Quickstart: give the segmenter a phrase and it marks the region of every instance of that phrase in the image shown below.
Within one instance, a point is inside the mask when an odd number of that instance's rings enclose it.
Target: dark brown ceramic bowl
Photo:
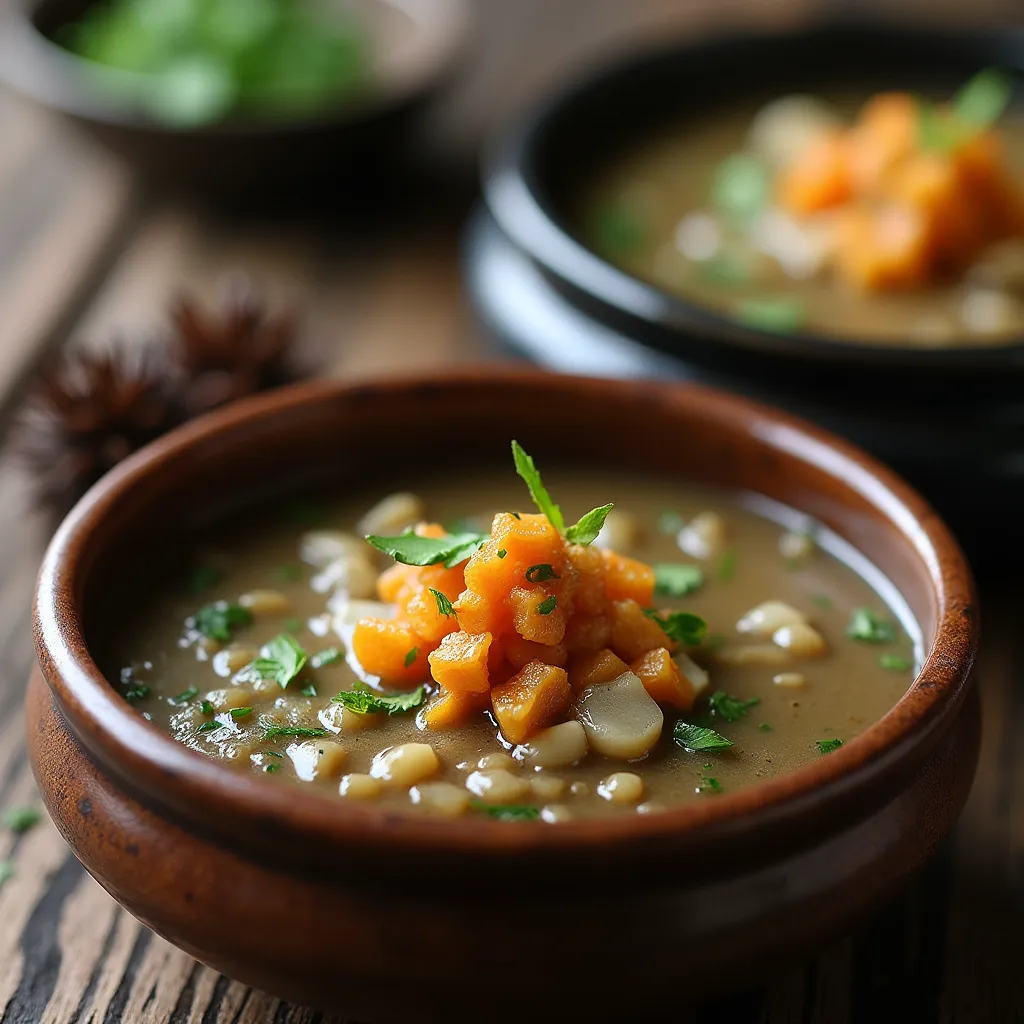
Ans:
[[[965,801],[978,753],[978,703],[971,679],[978,629],[971,575],[950,535],[928,506],[892,473],[834,437],[768,408],[702,388],[483,371],[368,385],[311,384],[241,403],[183,428],[128,460],[96,486],[62,524],[44,560],[36,602],[36,640],[41,671],[31,684],[28,714],[31,759],[49,811],[80,859],[117,900],[149,926],[209,965],[281,996],[368,1019],[529,1019],[634,1017],[751,979],[779,960],[838,930],[892,894],[936,848]],[[478,820],[439,821],[349,804],[232,770],[183,747],[146,721],[117,694],[89,654],[96,635],[116,624],[104,611],[104,597],[139,564],[229,510],[312,481],[353,481],[450,456],[443,472],[464,472],[479,459],[501,458],[514,434],[538,457],[616,466],[758,491],[815,516],[884,568],[920,622],[928,653],[921,675],[892,712],[830,757],[755,787],[663,813],[541,826]]]
[[[82,59],[52,41],[61,26],[77,19],[95,0],[13,0],[0,11],[0,82],[59,114],[122,158],[148,181],[227,199],[259,194],[265,204],[281,200],[270,192],[285,187],[337,186],[353,177],[354,165],[369,164],[368,182],[401,156],[410,123],[452,67],[466,38],[470,14],[465,0],[348,0],[344,5],[363,19],[372,42],[372,85],[366,96],[290,120],[230,119],[216,125],[178,129],[151,119],[124,88],[115,88],[110,72]]]

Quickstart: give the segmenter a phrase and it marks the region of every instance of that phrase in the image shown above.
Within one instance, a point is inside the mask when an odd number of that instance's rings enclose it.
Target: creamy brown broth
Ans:
[[[859,292],[824,274],[803,281],[792,278],[774,261],[753,251],[739,239],[727,264],[695,261],[687,258],[674,241],[678,225],[689,214],[710,209],[714,171],[728,155],[742,151],[759,105],[749,104],[671,126],[612,160],[584,192],[576,216],[584,241],[634,276],[741,321],[746,301],[792,296],[801,311],[800,322],[791,328],[850,340],[867,339],[874,343],[936,347],[958,344],[982,345],[1020,340],[1024,333],[1024,246],[1011,241],[1014,285],[991,298],[984,258],[976,275],[985,285],[976,289],[970,272],[963,281],[950,281],[905,292]],[[1017,181],[1024,177],[1024,119],[1010,112],[1001,124],[1009,164]],[[610,216],[628,220],[626,244],[611,244],[601,231],[602,220]],[[866,97],[829,97],[830,107],[848,119]],[[738,281],[733,271],[739,264],[748,268]]]
[[[681,552],[664,513],[669,510],[686,520],[709,508],[720,513],[728,529],[725,548],[703,564],[706,580],[700,589],[678,600],[657,598],[658,607],[686,608],[707,619],[710,639],[692,655],[710,671],[710,682],[691,713],[665,711],[665,726],[656,749],[639,764],[613,761],[590,754],[574,767],[534,772],[515,766],[516,777],[562,780],[562,794],[527,795],[516,803],[567,808],[573,816],[633,812],[635,805],[614,803],[597,795],[600,783],[615,771],[635,772],[642,777],[644,810],[707,799],[798,768],[821,757],[818,741],[851,738],[889,711],[914,677],[909,665],[897,671],[880,667],[882,654],[917,660],[909,617],[894,595],[895,612],[866,580],[823,548],[839,542],[822,532],[809,556],[794,561],[784,558],[778,545],[787,528],[743,506],[754,499],[653,480],[589,472],[549,472],[545,480],[570,516],[608,499],[634,517],[640,529],[633,556],[651,562],[696,562]],[[481,715],[474,725],[448,731],[420,730],[415,712],[380,718],[361,731],[320,738],[263,738],[266,722],[312,728],[339,721],[331,696],[352,687],[356,677],[346,661],[307,670],[283,692],[276,683],[249,690],[236,701],[253,710],[235,722],[228,717],[219,693],[233,682],[217,675],[211,655],[182,640],[184,622],[202,603],[269,588],[286,596],[289,608],[263,615],[235,633],[233,644],[255,649],[279,632],[289,629],[310,654],[342,643],[322,622],[329,595],[311,590],[312,568],[300,563],[299,542],[307,528],[292,521],[286,502],[201,540],[190,579],[171,580],[142,607],[136,619],[108,641],[110,675],[126,694],[145,686],[149,693],[132,700],[138,711],[192,749],[278,783],[309,785],[338,800],[339,775],[368,772],[373,757],[384,748],[411,741],[428,742],[443,764],[437,777],[462,787],[481,757],[506,752],[494,725]],[[734,626],[747,610],[771,598],[785,601],[806,614],[828,643],[827,656],[777,666],[720,664],[721,652],[744,640]],[[473,515],[484,529],[495,510],[524,508],[521,482],[505,473],[482,473],[457,486],[432,480],[402,482],[424,499],[429,518],[446,524]],[[677,718],[709,725],[735,742],[732,750],[717,754],[684,751],[672,741],[672,725]],[[868,606],[894,622],[902,617],[894,642],[882,645],[852,641],[843,634],[855,609]],[[322,528],[350,530],[371,504],[387,492],[381,490],[356,500],[327,501]],[[321,750],[325,742],[341,744],[345,762],[305,783],[298,748],[306,742]],[[758,702],[743,719],[730,723],[708,713],[708,696],[715,691]],[[416,812],[406,788],[382,791],[377,801]],[[803,674],[805,685],[793,689],[772,682],[780,671]],[[211,569],[223,575],[199,597],[188,592]],[[221,727],[199,731],[213,716],[202,709],[203,698],[216,704]],[[888,586],[875,569],[861,566],[880,590]],[[764,509],[800,525],[800,518],[761,503]],[[170,701],[191,688],[199,692],[181,706]],[[312,682],[318,695],[304,696],[301,690]]]

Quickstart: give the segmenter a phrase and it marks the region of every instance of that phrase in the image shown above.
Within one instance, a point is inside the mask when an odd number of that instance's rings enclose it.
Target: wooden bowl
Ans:
[[[322,381],[241,402],[176,431],[129,459],[91,490],[60,528],[46,555],[36,597],[35,634],[41,672],[32,677],[27,714],[31,760],[49,811],[77,856],[119,902],[149,926],[206,964],[277,995],[365,1019],[562,1019],[568,1005],[581,1017],[635,1016],[735,986],[841,928],[891,895],[936,848],[966,799],[978,752],[978,702],[970,676],[978,638],[973,580],[954,541],[928,505],[893,474],[844,442],[776,411],[708,389],[485,371],[356,386]],[[102,598],[149,551],[183,540],[200,524],[255,500],[312,481],[350,481],[449,455],[446,473],[504,451],[513,433],[537,456],[628,468],[757,491],[814,515],[885,569],[920,622],[928,654],[920,675],[894,710],[831,756],[763,784],[652,816],[636,815],[535,827],[485,820],[441,821],[346,803],[233,770],[182,746],[126,705],[92,659],[89,646],[101,630],[115,627]]]
[[[674,376],[724,388],[772,402],[848,437],[893,465],[970,531],[978,504],[1009,510],[1024,492],[1024,424],[1019,400],[1024,382],[1024,336],[1015,344],[930,349],[756,330],[632,276],[588,248],[578,236],[572,210],[582,185],[618,153],[661,127],[746,99],[834,88],[952,90],[980,69],[994,64],[1018,76],[1018,95],[1024,91],[1024,29],[955,31],[835,22],[779,35],[732,34],[639,54],[572,84],[496,139],[484,163],[484,208],[468,237],[466,265],[470,290],[483,317],[505,342],[547,368],[613,376]]]
[[[401,156],[413,121],[433,95],[459,56],[469,28],[469,9],[465,0],[348,0],[347,5],[364,21],[371,39],[373,85],[369,95],[306,115],[285,119],[230,118],[221,124],[177,129],[149,118],[124,89],[111,89],[105,72],[52,41],[55,31],[77,18],[97,0],[13,0],[0,15],[0,82],[59,114],[130,164],[147,182],[222,199],[260,198],[262,205],[282,203],[286,199],[273,190],[318,188],[339,189],[343,181],[365,180],[368,185]]]

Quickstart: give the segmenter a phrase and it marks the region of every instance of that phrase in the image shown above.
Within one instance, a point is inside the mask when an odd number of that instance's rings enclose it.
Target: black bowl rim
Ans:
[[[767,35],[741,30],[720,33],[694,41],[641,49],[612,64],[605,63],[580,76],[523,115],[489,144],[481,161],[483,201],[502,232],[537,265],[586,304],[621,322],[652,326],[677,342],[662,350],[685,359],[686,349],[678,344],[695,338],[720,343],[740,351],[754,351],[811,362],[914,367],[965,371],[1024,366],[1024,339],[1002,344],[933,348],[837,338],[809,332],[775,333],[743,325],[696,302],[676,296],[615,266],[586,246],[545,198],[537,157],[548,126],[599,89],[657,64],[674,62],[699,51],[724,51],[741,46],[770,46],[803,40],[827,46],[853,34],[872,35],[897,43],[985,48],[998,55],[998,63],[1024,78],[1024,27],[966,30],[922,28],[872,22],[855,17],[826,19],[802,28]]]

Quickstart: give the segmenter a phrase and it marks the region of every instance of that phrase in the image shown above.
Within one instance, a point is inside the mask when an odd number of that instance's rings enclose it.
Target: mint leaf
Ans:
[[[690,751],[716,751],[728,749],[733,746],[732,741],[724,737],[712,729],[690,724],[680,720],[675,723],[673,731],[673,738],[676,743]]]
[[[677,597],[681,597],[699,588],[704,583],[704,577],[701,568],[695,565],[676,563],[658,563],[653,566],[655,574],[655,589],[656,593]]]
[[[602,529],[609,513],[614,505],[610,503],[590,510],[575,524],[567,528],[565,532],[566,539],[571,543],[588,546],[594,542]]]
[[[513,440],[511,444],[516,471],[526,484],[533,500],[539,510],[559,532],[563,532],[565,528],[564,518],[559,506],[554,503],[544,485],[534,462],[517,441]]]
[[[862,607],[854,610],[849,624],[846,630],[846,637],[862,642],[877,644],[893,643],[896,638],[896,629],[893,623],[870,608]]]
[[[471,557],[487,539],[489,535],[478,533],[465,533],[436,538],[422,537],[410,531],[398,536],[386,537],[370,535],[365,538],[373,546],[402,564],[421,566],[443,563],[448,569]]]
[[[746,716],[751,708],[759,704],[759,698],[752,698],[748,700],[744,700],[733,697],[723,691],[717,691],[708,699],[713,713],[723,718],[729,723],[733,723]]]
[[[222,600],[202,606],[186,623],[195,628],[207,638],[223,642],[230,641],[234,630],[251,624],[253,620],[252,612],[240,605]]]
[[[339,692],[332,698],[333,702],[340,703],[353,712],[364,714],[384,712],[391,715],[409,711],[421,705],[425,698],[425,687],[421,685],[411,692],[392,695],[378,693],[365,688]]]
[[[700,644],[706,635],[707,627],[706,621],[694,614],[687,612],[673,612],[663,617],[654,609],[644,609],[644,614],[658,624],[661,628],[671,639],[688,646]]]
[[[997,68],[988,68],[978,73],[960,88],[953,97],[952,106],[957,120],[964,125],[977,131],[981,131],[993,125],[1003,114],[1010,102],[1014,83],[1009,75]]]
[[[301,671],[307,662],[307,653],[293,637],[285,632],[274,637],[265,645],[261,654],[252,664],[251,669],[262,679],[275,679],[284,690]]]
[[[829,754],[837,750],[843,746],[844,740],[837,738],[830,738],[817,741],[816,745],[820,754],[825,755]]]

